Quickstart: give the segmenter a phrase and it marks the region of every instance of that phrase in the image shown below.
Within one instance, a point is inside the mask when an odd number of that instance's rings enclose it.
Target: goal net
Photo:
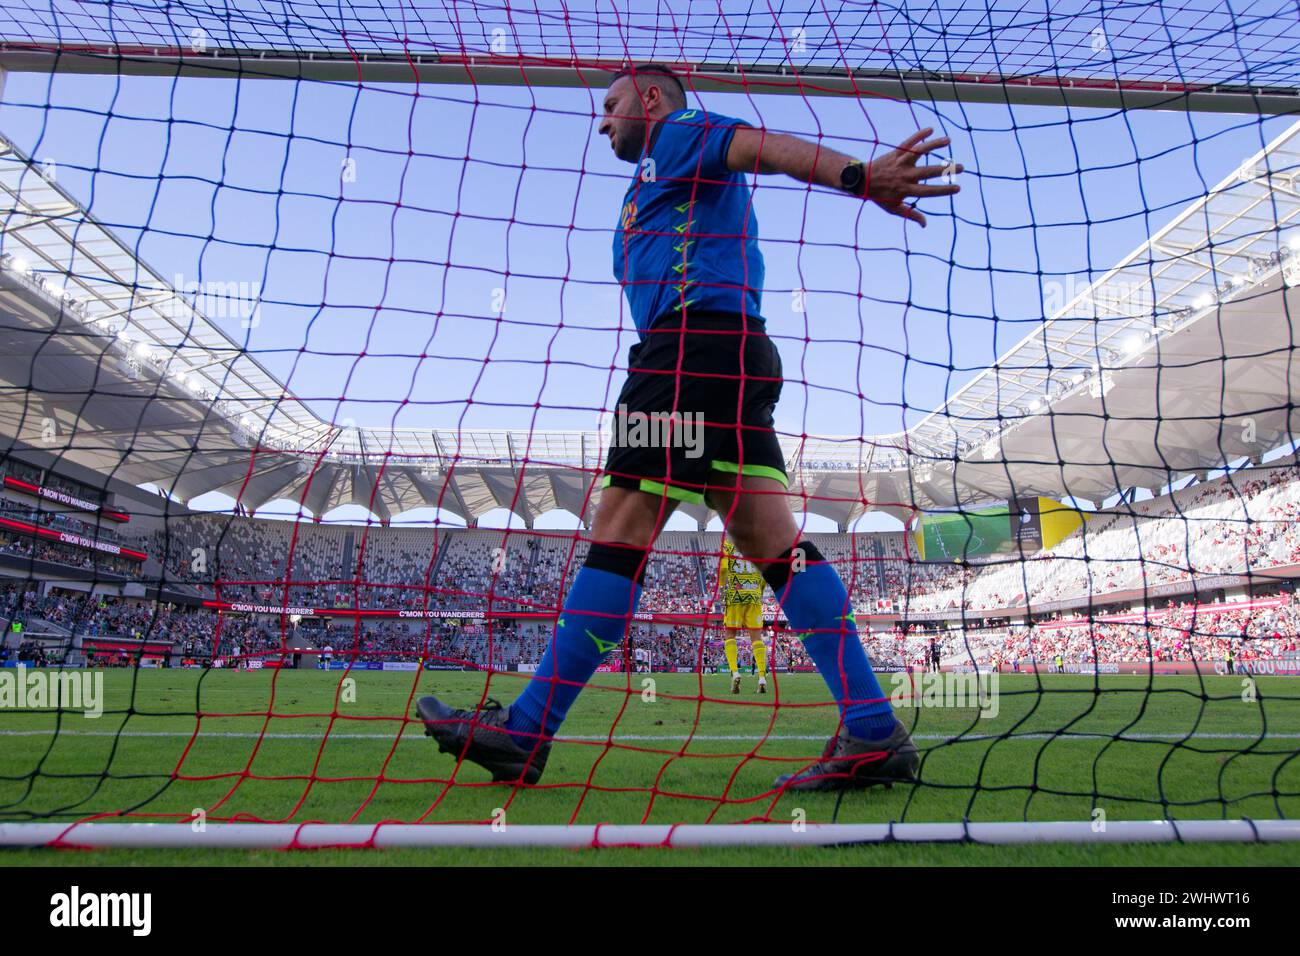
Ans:
[[[297,846],[520,842],[580,846],[899,840],[1252,840],[1300,838],[1300,522],[1295,305],[1300,274],[1300,30],[1291,2],[876,5],[527,3],[134,5],[0,0],[0,619],[0,844]],[[641,596],[558,733],[539,782],[496,781],[463,752],[440,753],[415,709],[426,694],[471,711],[514,700],[538,674],[594,543],[612,447],[629,444],[619,398],[643,337],[637,302],[718,303],[726,292],[760,316],[776,352],[774,440],[781,448],[781,502],[845,586],[842,640],[860,644],[921,757],[915,781],[882,789],[797,793],[777,778],[808,771],[840,728],[841,663],[826,666],[756,566],[723,571],[726,509],[690,485],[639,484],[666,522],[650,549]],[[675,178],[682,222],[656,233],[652,207],[635,199],[663,155],[622,158],[604,134],[606,94],[622,69],[662,63],[680,79],[691,114],[762,130],[763,169],[721,185],[697,166]],[[943,191],[900,206],[783,172],[778,150],[796,139],[873,165],[926,129],[951,141],[925,158]],[[698,193],[728,188],[752,227],[723,236],[690,217]],[[677,254],[658,278],[628,277],[626,239],[637,232]],[[746,264],[739,285],[693,277],[689,244],[734,242],[716,270]],[[755,590],[738,610],[734,581],[748,570]],[[692,377],[668,362],[669,395]]]

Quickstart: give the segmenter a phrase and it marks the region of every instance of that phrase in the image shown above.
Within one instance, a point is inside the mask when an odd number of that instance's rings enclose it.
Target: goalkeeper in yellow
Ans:
[[[745,631],[749,636],[758,677],[758,694],[767,693],[766,668],[766,649],[763,640],[763,596],[765,585],[765,578],[752,564],[736,554],[733,544],[724,534],[722,557],[720,561],[718,587],[725,603],[724,626],[725,630],[724,651],[731,674],[733,694],[740,694],[741,677],[738,666],[737,631]]]

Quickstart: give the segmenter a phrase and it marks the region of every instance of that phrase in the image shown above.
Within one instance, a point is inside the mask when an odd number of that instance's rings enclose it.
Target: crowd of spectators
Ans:
[[[143,576],[143,563],[106,551],[22,532],[10,527],[0,528],[0,552],[43,562],[137,579]],[[0,494],[0,517],[58,532],[73,534],[90,541],[96,540],[121,546],[133,546],[134,542],[113,528],[88,522],[64,513],[39,508]]]
[[[859,614],[901,613],[914,622],[929,613],[964,612],[961,631],[916,626],[862,635],[873,658],[893,664],[925,664],[932,639],[946,662],[1201,660],[1233,654],[1239,661],[1294,653],[1300,618],[1294,598],[1252,611],[1178,603],[1134,622],[1098,612],[1089,620],[1073,621],[1068,610],[1033,625],[974,626],[971,620],[1071,600],[1095,602],[1112,594],[1300,565],[1300,472],[1292,465],[1258,468],[1099,514],[1050,549],[957,564],[918,561],[905,533],[807,534],[842,574]],[[133,542],[156,557],[163,587],[184,586],[193,597],[294,607],[465,612],[468,620],[453,625],[439,619],[361,619],[307,614],[296,632],[319,647],[330,645],[360,660],[443,659],[485,666],[537,663],[550,637],[550,622],[589,548],[583,534],[557,531],[447,530],[347,526],[217,515],[185,515]],[[135,637],[174,642],[193,658],[280,653],[291,628],[277,616],[218,611],[193,604],[94,594],[49,582],[16,580],[0,586],[0,611],[66,635]],[[663,667],[716,666],[722,637],[715,623],[703,627],[699,615],[720,610],[716,579],[722,536],[717,532],[672,532],[661,534],[648,561],[639,612],[661,620],[633,624],[632,643]],[[105,555],[0,530],[0,552],[29,554],[79,568],[114,560]],[[106,530],[0,496],[0,508],[104,537]],[[778,629],[771,653],[781,666],[807,666],[801,645]],[[769,593],[764,616],[776,619],[780,611]],[[126,531],[108,532],[132,544]],[[538,612],[537,620],[511,616]]]
[[[960,564],[916,564],[899,557],[907,543],[899,533],[889,545],[885,573],[894,602],[914,614],[961,609],[972,612],[1037,605],[1083,597],[1100,598],[1108,594],[1181,584],[1216,575],[1247,575],[1268,569],[1300,565],[1300,472],[1295,464],[1259,468],[1102,513],[1054,547],[1024,557],[1010,556]]]
[[[1031,624],[1011,623],[996,627],[967,627],[953,630],[897,629],[875,641],[882,646],[894,640],[899,652],[909,664],[922,662],[924,645],[935,638],[946,664],[975,664],[1014,669],[1032,665],[1119,663],[1280,660],[1300,655],[1300,598],[1292,591],[1253,602],[1221,602],[1206,604],[1184,601],[1140,614],[1114,615],[1125,620],[1108,620],[1106,614],[1084,619],[1064,615]],[[1234,609],[1234,603],[1251,603],[1248,609]]]

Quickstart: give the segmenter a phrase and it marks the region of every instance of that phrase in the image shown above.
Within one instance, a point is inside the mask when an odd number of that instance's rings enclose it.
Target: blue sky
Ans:
[[[0,130],[40,162],[54,162],[59,181],[166,278],[244,284],[261,290],[260,323],[242,330],[237,318],[216,320],[324,418],[377,426],[596,428],[600,409],[613,405],[635,332],[610,268],[612,230],[632,167],[618,161],[596,129],[603,90],[333,85],[317,82],[9,75],[0,107]],[[1067,275],[1084,282],[1109,268],[1288,125],[1287,119],[1177,112],[1131,112],[703,93],[691,103],[776,130],[811,137],[865,158],[926,125],[954,138],[952,155],[966,166],[959,197],[922,204],[931,224],[924,231],[862,203],[774,176],[759,178],[755,200],[767,269],[763,312],[782,353],[787,379],[776,425],[784,433],[887,434],[915,422],[1044,319],[1044,296]],[[573,518],[556,514],[538,524],[571,527]],[[797,289],[807,289],[804,314],[791,305]],[[361,509],[341,509],[328,518],[356,518]],[[341,175],[351,158],[356,181]]]

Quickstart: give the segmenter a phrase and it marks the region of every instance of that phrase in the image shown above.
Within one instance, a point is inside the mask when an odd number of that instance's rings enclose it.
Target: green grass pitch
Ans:
[[[995,718],[970,707],[900,707],[924,754],[921,785],[848,794],[774,794],[772,778],[815,758],[836,721],[825,686],[817,674],[776,675],[774,695],[758,696],[748,676],[742,696],[732,697],[727,676],[654,674],[653,696],[643,686],[646,675],[600,674],[572,711],[538,789],[491,784],[485,772],[441,754],[411,719],[414,698],[433,691],[458,707],[475,703],[483,692],[509,702],[522,686],[522,674],[353,672],[341,691],[342,672],[106,671],[104,716],[94,720],[75,713],[0,711],[0,822],[70,821],[126,811],[132,821],[175,822],[203,807],[210,821],[485,822],[501,807],[507,824],[791,821],[802,812],[810,822],[1092,820],[1098,807],[1109,820],[1295,817],[1300,811],[1300,686],[1291,678],[1258,678],[1253,701],[1237,677],[1001,676]],[[19,850],[0,853],[0,865],[436,863],[837,864],[1271,864],[1300,862],[1300,845],[981,846],[950,845],[692,850],[556,850],[106,851]]]

